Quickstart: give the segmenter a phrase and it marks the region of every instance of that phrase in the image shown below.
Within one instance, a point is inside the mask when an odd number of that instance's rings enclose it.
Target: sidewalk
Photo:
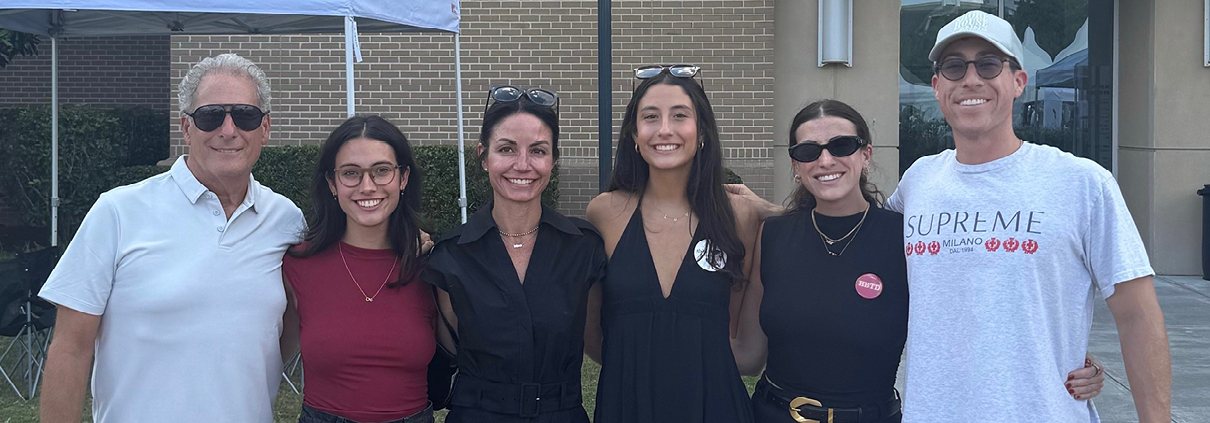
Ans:
[[[1172,421],[1180,423],[1210,422],[1210,282],[1195,276],[1157,276],[1155,280],[1156,291],[1165,316],[1173,367],[1172,396]],[[1111,314],[1103,301],[1098,300],[1088,349],[1105,364],[1107,375],[1106,386],[1094,402],[1104,423],[1120,423],[1138,421],[1125,373],[1116,328]]]
[[[1210,422],[1210,282],[1195,276],[1157,276],[1154,281],[1160,304],[1164,312],[1172,359],[1173,376],[1172,387],[1172,423]],[[1127,380],[1115,323],[1104,301],[1096,301],[1094,320],[1090,335],[1089,350],[1104,363],[1107,376],[1105,387],[1094,402],[1103,423],[1116,423],[1137,422],[1137,416]],[[896,386],[902,391],[903,368],[901,364]]]

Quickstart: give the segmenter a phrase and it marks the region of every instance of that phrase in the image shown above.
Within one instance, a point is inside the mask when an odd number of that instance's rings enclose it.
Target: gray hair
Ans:
[[[179,83],[178,98],[179,109],[182,113],[193,110],[198,88],[202,79],[213,72],[219,72],[245,76],[255,84],[257,91],[258,102],[256,106],[265,111],[269,110],[271,98],[271,92],[267,77],[259,67],[251,61],[233,53],[227,53],[212,57],[207,57],[193,66]]]

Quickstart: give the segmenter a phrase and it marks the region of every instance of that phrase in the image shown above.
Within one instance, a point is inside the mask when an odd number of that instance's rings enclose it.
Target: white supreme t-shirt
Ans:
[[[151,422],[273,422],[272,406],[279,384],[281,319],[286,303],[280,269],[285,248],[299,240],[303,226],[303,215],[293,203],[252,180],[242,203],[228,220],[217,197],[196,180],[181,157],[169,172],[105,193],[96,201],[39,295],[46,300],[80,312],[101,316],[92,384],[94,420],[99,423]]]
[[[904,250],[907,257],[910,300],[905,372],[904,423],[985,422],[1084,422],[1097,421],[1090,403],[1073,399],[1063,386],[1068,372],[1083,366],[1092,316],[1095,290],[1105,299],[1114,293],[1114,284],[1153,274],[1139,234],[1112,175],[1095,163],[1048,146],[1025,143],[1012,155],[976,166],[958,163],[952,150],[917,160],[905,174],[887,207],[905,214]]]

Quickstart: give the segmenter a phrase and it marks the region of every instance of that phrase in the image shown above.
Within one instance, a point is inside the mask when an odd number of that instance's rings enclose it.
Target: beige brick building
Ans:
[[[613,56],[614,142],[632,86],[632,67],[655,63],[691,63],[703,66],[702,78],[717,115],[728,165],[761,195],[772,195],[772,167],[773,1],[711,0],[699,1],[614,0],[613,5]],[[553,89],[560,95],[561,207],[564,213],[581,217],[588,201],[598,193],[597,1],[466,1],[462,2],[461,38],[466,139],[469,146],[477,141],[487,88],[502,84]],[[321,142],[346,116],[343,34],[282,36],[187,36],[171,37],[171,79],[178,82],[190,65],[203,57],[234,51],[259,63],[271,79],[275,94],[272,108],[273,144],[296,145]],[[397,123],[415,145],[457,144],[453,36],[448,34],[360,34],[363,62],[356,64],[356,113],[380,114]],[[174,134],[173,155],[185,152],[178,135]]]

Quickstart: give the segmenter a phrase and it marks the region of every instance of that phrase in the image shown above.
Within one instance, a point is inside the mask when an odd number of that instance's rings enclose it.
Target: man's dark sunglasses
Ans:
[[[558,107],[559,99],[556,93],[548,90],[535,88],[526,90],[510,85],[504,86],[494,86],[489,89],[488,99],[485,105],[485,112],[493,102],[511,102],[520,100],[521,97],[526,97],[532,102],[537,105],[546,107],[558,114]]]
[[[260,127],[264,117],[269,112],[263,112],[256,106],[244,104],[212,104],[198,107],[192,113],[186,112],[184,113],[192,118],[196,127],[205,132],[210,132],[222,126],[228,114],[231,115],[233,123],[240,129],[246,131],[254,130]]]
[[[853,154],[866,144],[866,141],[856,136],[841,135],[830,139],[826,144],[822,144],[812,141],[801,142],[789,147],[789,155],[796,161],[804,163],[811,162],[817,160],[825,149],[834,157],[845,157]]]
[[[995,56],[984,56],[972,61],[968,61],[958,58],[950,58],[934,64],[934,72],[951,81],[959,81],[965,77],[970,64],[974,64],[977,74],[984,79],[991,79],[995,78],[1001,74],[1004,68],[1003,62],[1011,62],[1011,59],[1003,58]]]

